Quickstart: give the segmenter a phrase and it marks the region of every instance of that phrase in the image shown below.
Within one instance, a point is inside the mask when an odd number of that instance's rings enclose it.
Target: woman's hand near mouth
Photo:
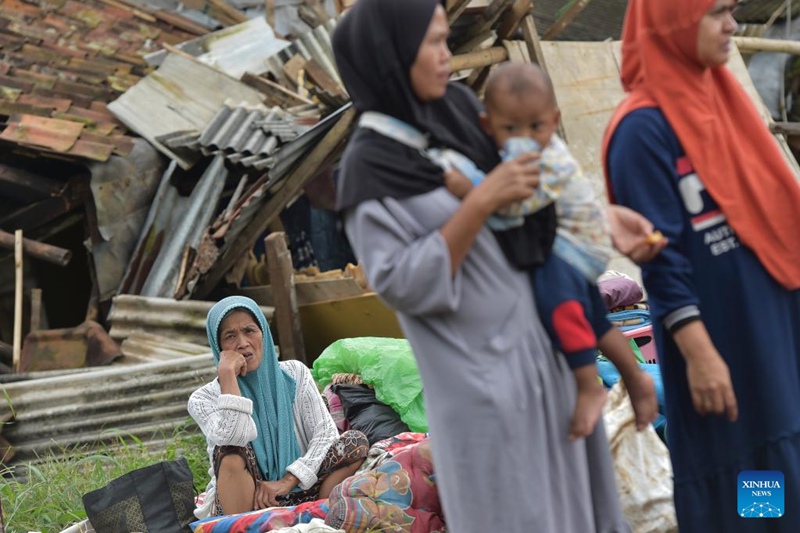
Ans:
[[[218,368],[218,378],[222,394],[229,394],[241,396],[241,392],[238,385],[237,379],[238,375],[245,376],[247,372],[247,361],[244,355],[232,350],[225,350],[220,353],[220,360]]]

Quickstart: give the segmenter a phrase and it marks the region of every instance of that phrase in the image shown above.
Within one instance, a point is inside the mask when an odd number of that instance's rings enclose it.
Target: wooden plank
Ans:
[[[283,186],[267,201],[265,205],[218,260],[203,280],[199,283],[195,293],[195,298],[202,298],[209,294],[233,265],[253,244],[285,207],[298,196],[305,185],[318,171],[322,166],[340,155],[344,145],[355,116],[355,110],[351,106],[331,129],[302,160],[298,167],[283,181]]]
[[[291,107],[299,105],[315,105],[314,102],[262,76],[255,75],[250,73],[246,73],[242,76],[241,81],[272,99],[277,104],[283,107]]]
[[[288,61],[283,66],[283,72],[286,78],[292,85],[295,89],[302,83],[300,75],[302,69],[306,66],[307,61],[300,53],[296,54]]]
[[[317,303],[299,308],[302,322],[307,356],[311,364],[332,342],[342,338],[367,336],[374,337],[403,338],[403,334],[394,312],[383,303],[375,293],[370,292],[356,297]]]
[[[275,311],[274,315],[277,326],[281,356],[282,360],[293,359],[299,360],[307,364],[294,285],[294,276],[291,255],[286,243],[286,235],[282,233],[272,233],[265,238],[265,245],[268,268],[272,285]]]
[[[590,2],[592,0],[573,0],[572,4],[553,24],[545,33],[543,37],[544,40],[551,40],[556,38],[583,10]]]
[[[335,95],[344,95],[344,91],[337,81],[329,75],[319,63],[314,59],[310,59],[305,65],[305,72],[309,79],[313,83],[323,91]]]
[[[296,279],[294,284],[298,307],[304,306],[326,301],[337,300],[361,295],[365,293],[364,289],[352,278],[341,278],[339,279],[328,279],[303,281]],[[274,302],[271,285],[241,288],[238,292],[253,299],[260,305],[273,306]]]

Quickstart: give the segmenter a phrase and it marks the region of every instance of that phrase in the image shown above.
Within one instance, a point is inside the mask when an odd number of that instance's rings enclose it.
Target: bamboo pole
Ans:
[[[508,53],[504,47],[495,47],[487,49],[471,52],[455,56],[451,59],[450,66],[453,71],[463,70],[484,67],[503,62],[508,59]]]
[[[800,42],[780,39],[774,39],[751,37],[733,37],[733,40],[741,52],[765,52],[786,53],[796,55],[800,55]]]
[[[69,250],[33,240],[25,238],[23,240],[23,251],[29,256],[62,266],[66,266],[69,262],[73,253]],[[11,250],[15,249],[15,235],[4,231],[0,230],[0,248],[5,248]]]
[[[22,337],[22,314],[23,292],[23,234],[22,230],[16,230],[15,235],[15,279],[16,283],[15,290],[15,303],[14,324],[13,347],[13,353],[12,364],[14,372],[18,372],[20,364]]]

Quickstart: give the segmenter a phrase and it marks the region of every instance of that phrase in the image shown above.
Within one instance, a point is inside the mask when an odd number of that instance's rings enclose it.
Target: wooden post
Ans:
[[[554,23],[547,31],[543,37],[544,40],[551,40],[558,36],[583,10],[590,2],[592,0],[573,0],[572,4]]]
[[[33,288],[31,291],[31,307],[30,330],[31,332],[38,331],[41,326],[41,314],[42,290],[39,288]]]
[[[275,28],[275,0],[266,0],[265,11],[266,19],[269,26],[274,30]]]
[[[290,252],[286,243],[286,235],[282,233],[272,233],[266,237],[265,242],[268,269],[274,304],[274,315],[277,326],[280,346],[280,356],[282,360],[295,359],[307,364],[294,283],[294,271]]]
[[[23,293],[23,234],[22,230],[16,230],[15,235],[15,302],[14,325],[12,365],[14,372],[18,372],[20,364],[22,337],[22,315]]]
[[[23,237],[23,251],[29,256],[62,266],[66,266],[70,261],[72,253],[70,250],[54,246],[29,239]],[[0,230],[0,247],[11,250],[15,249],[15,235],[4,231]]]

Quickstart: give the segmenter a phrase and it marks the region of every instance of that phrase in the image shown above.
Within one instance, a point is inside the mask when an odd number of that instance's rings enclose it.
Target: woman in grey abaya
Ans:
[[[496,531],[550,533],[629,532],[618,502],[612,462],[601,421],[592,436],[575,442],[568,441],[569,422],[576,398],[574,379],[564,360],[552,347],[538,317],[527,272],[512,268],[485,222],[494,210],[529,196],[539,181],[530,155],[500,165],[461,202],[444,189],[442,172],[417,149],[367,127],[363,121],[351,140],[342,162],[338,207],[344,211],[346,232],[373,288],[396,310],[403,330],[414,349],[423,382],[437,484],[449,530],[459,533]],[[486,171],[498,164],[495,148],[478,126],[478,99],[463,86],[448,83],[450,54],[446,42],[448,27],[445,11],[437,0],[359,0],[343,19],[334,36],[334,52],[344,83],[363,119],[368,112],[401,129],[397,119],[424,133],[431,144],[458,149]],[[552,212],[527,222],[551,233]],[[551,236],[543,235],[537,252],[546,253]]]

